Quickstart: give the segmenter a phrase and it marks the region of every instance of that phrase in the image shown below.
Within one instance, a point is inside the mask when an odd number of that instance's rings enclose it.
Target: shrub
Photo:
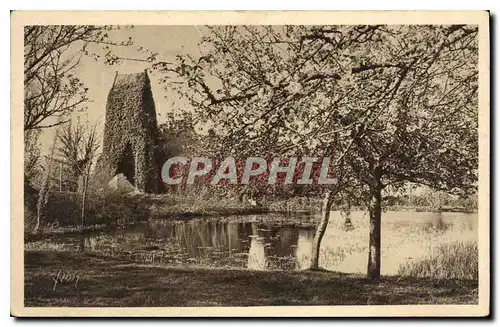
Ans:
[[[87,196],[85,208],[85,226],[104,224],[105,225],[122,225],[147,220],[149,216],[148,205],[148,201],[144,200],[139,194],[123,194],[108,192],[100,193],[94,192],[90,192]],[[82,224],[81,217],[81,207],[82,203],[81,194],[73,192],[67,192],[51,191],[44,211],[44,215],[41,220],[41,228],[45,230],[59,226],[79,226]],[[32,196],[25,195],[25,231],[32,231],[36,218],[36,199],[37,195],[35,191]]]
[[[443,244],[433,250],[430,255],[414,262],[408,262],[399,267],[398,274],[404,276],[423,278],[427,277],[439,279],[469,279],[478,280],[478,250],[477,243],[472,240],[467,242],[456,242],[448,244]]]
[[[322,202],[321,198],[295,197],[290,198],[281,200],[279,199],[271,200],[266,202],[265,205],[268,206],[271,211],[280,212],[317,212],[321,211]]]

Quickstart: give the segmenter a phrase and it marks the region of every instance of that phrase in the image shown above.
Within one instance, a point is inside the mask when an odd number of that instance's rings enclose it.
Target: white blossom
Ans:
[[[292,94],[298,94],[302,92],[302,86],[300,83],[293,81],[286,87],[286,89],[287,91]]]

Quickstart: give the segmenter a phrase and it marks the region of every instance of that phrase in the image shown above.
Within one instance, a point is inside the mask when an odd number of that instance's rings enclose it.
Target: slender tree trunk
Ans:
[[[381,184],[381,168],[376,168],[374,176],[374,184],[372,187],[369,208],[370,219],[369,242],[369,253],[367,271],[368,279],[372,281],[380,281],[381,261],[381,193],[382,189]]]
[[[346,217],[345,218],[344,224],[344,228],[346,231],[350,231],[354,229],[354,227],[352,223],[351,216],[351,215],[350,211],[349,211],[345,213]]]
[[[41,220],[45,213],[45,208],[48,201],[48,197],[50,185],[50,180],[53,162],[53,159],[57,141],[58,137],[59,130],[56,130],[50,154],[47,161],[47,170],[39,192],[37,204],[37,219],[35,227],[33,232],[37,233],[39,229],[41,224]]]
[[[317,228],[314,239],[313,244],[312,250],[311,265],[311,270],[319,270],[319,260],[320,248],[321,242],[326,230],[329,220],[331,208],[333,201],[333,192],[329,191],[324,196],[322,211],[322,215],[321,220]]]
[[[59,191],[62,191],[62,161],[59,166]]]
[[[82,199],[81,218],[81,223],[82,227],[85,226],[86,223],[85,218],[85,213],[86,199],[88,187],[88,182],[90,171],[90,163],[89,166],[86,170],[84,174],[83,186]]]
[[[351,206],[350,201],[351,200],[347,199],[347,207],[345,212],[344,229],[347,231],[349,231],[353,229],[353,226],[351,218]]]
[[[85,251],[85,237],[83,234],[80,238],[80,250],[81,252]]]

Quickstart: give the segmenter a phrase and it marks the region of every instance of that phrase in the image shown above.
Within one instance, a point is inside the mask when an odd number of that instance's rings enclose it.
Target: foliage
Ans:
[[[149,207],[148,202],[134,197],[110,192],[89,192],[85,203],[86,217],[85,227],[96,225],[117,226],[129,224],[147,220],[149,216]],[[51,191],[47,196],[47,202],[44,209],[44,218],[40,223],[39,227],[41,233],[56,228],[81,226],[82,199],[80,194],[73,192],[67,192]],[[25,229],[32,230],[30,227],[34,225],[36,217],[28,213],[25,217]]]
[[[135,74],[117,74],[112,87],[108,95],[106,107],[106,119],[104,131],[104,137],[102,154],[97,163],[97,175],[94,181],[101,186],[106,186],[110,179],[122,172],[138,190],[145,192],[158,192],[159,186],[160,167],[158,152],[158,135],[155,105],[151,89],[150,80],[146,71]]]
[[[206,138],[196,133],[192,114],[188,112],[177,112],[167,114],[165,122],[158,126],[158,138],[159,148],[165,159],[176,156],[186,156],[207,155],[209,154],[203,151],[210,151],[210,147],[206,143]]]
[[[477,164],[477,119],[477,27],[453,25],[449,26],[336,26],[309,27],[295,26],[274,27],[270,26],[259,27],[243,26],[209,27],[209,33],[200,44],[203,54],[199,59],[180,55],[175,65],[159,62],[154,66],[165,73],[165,83],[192,102],[199,134],[216,136],[211,148],[222,156],[234,151],[242,155],[301,153],[324,156],[328,152],[340,154],[349,149],[343,162],[349,166],[358,180],[365,183],[373,173],[369,168],[379,164],[384,170],[383,185],[409,180],[441,189],[469,188],[477,178],[474,168]]]

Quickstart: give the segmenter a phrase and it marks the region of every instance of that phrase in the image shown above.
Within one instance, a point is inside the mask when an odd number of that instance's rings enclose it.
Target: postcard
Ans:
[[[368,11],[102,12],[14,11],[11,15],[11,78],[12,210],[11,315],[19,317],[205,317],[391,317],[488,316],[490,312],[490,120],[489,12],[485,11]]]

